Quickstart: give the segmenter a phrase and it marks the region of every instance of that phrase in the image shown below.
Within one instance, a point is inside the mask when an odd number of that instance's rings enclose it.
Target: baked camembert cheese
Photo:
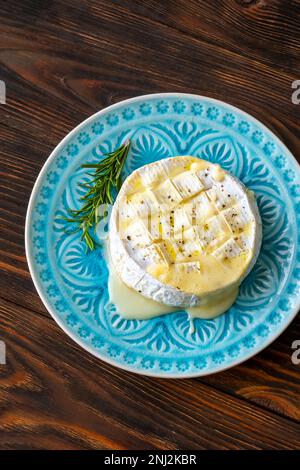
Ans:
[[[261,242],[261,222],[254,194],[243,185],[240,181],[217,165],[192,156],[178,156],[151,163],[136,170],[125,180],[113,207],[110,220],[109,239],[109,253],[111,269],[128,294],[134,296],[132,314],[125,308],[123,312],[126,317],[146,318],[177,309],[185,309],[193,316],[210,318],[224,312],[231,306],[237,295],[239,285],[252,268],[257,258]],[[143,300],[150,303],[141,306],[139,315],[136,305]],[[115,283],[110,290],[116,292]],[[125,290],[122,294],[125,303]],[[118,307],[122,315],[122,306]]]

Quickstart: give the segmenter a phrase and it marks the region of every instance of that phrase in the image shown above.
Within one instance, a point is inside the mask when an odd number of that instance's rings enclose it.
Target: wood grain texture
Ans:
[[[293,449],[300,445],[300,424],[265,411],[206,385],[197,379],[181,380],[168,380],[148,378],[118,370],[94,358],[75,344],[50,320],[41,316],[34,316],[27,309],[17,306],[18,316],[14,304],[2,300],[0,310],[2,333],[7,345],[7,367],[0,369],[0,407],[1,411],[0,432],[1,446],[8,448],[66,448],[153,449],[269,449],[275,446],[284,449]]]
[[[77,124],[94,112],[120,100],[141,94],[168,91],[178,91],[202,94],[227,101],[254,115],[272,129],[285,143],[300,162],[300,107],[291,103],[291,82],[299,78],[300,26],[300,1],[271,0],[185,1],[127,0],[52,1],[15,0],[0,3],[0,78],[7,84],[7,105],[1,105],[0,136],[1,231],[0,238],[1,294],[4,304],[0,324],[0,339],[5,335],[11,356],[7,367],[0,366],[0,446],[35,448],[193,448],[193,444],[199,448],[299,448],[300,397],[300,367],[291,363],[291,342],[300,338],[300,318],[296,319],[286,332],[265,351],[241,366],[210,377],[188,381],[162,381],[137,377],[105,365],[80,349],[54,324],[34,289],[28,270],[24,250],[24,227],[27,204],[34,181],[51,150]],[[158,423],[151,417],[163,410],[163,419]],[[78,365],[78,357],[83,357],[83,363]],[[139,405],[134,410],[134,398]],[[172,402],[178,415],[172,412]]]

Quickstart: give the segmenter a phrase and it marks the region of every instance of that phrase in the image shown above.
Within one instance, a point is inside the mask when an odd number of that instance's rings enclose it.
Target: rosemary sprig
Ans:
[[[98,207],[103,204],[113,204],[112,191],[114,187],[118,191],[121,185],[121,172],[128,154],[130,146],[130,141],[128,140],[115,151],[105,154],[105,158],[98,163],[87,163],[80,166],[83,168],[96,170],[92,173],[88,173],[91,178],[90,182],[78,184],[87,191],[81,198],[83,205],[79,210],[69,209],[68,212],[70,216],[63,218],[69,222],[78,225],[72,233],[82,231],[81,240],[85,241],[87,249],[94,250],[97,243],[91,235],[90,231],[93,227],[95,231],[99,218],[97,212]]]

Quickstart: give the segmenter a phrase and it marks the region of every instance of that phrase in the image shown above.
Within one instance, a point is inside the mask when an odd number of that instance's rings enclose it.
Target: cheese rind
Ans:
[[[261,241],[261,222],[256,202],[241,182],[218,166],[197,158],[187,156],[169,158],[143,167],[135,171],[125,180],[114,205],[111,215],[109,237],[110,253],[113,265],[123,282],[143,295],[161,303],[176,307],[191,307],[203,304],[212,296],[224,293],[234,286],[238,286],[253,266],[258,255]]]

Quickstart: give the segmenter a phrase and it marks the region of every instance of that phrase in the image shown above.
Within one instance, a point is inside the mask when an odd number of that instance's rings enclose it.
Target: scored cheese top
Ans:
[[[214,295],[219,296],[229,289],[236,288],[252,267],[257,257],[261,240],[261,223],[254,195],[234,177],[216,165],[194,157],[184,156],[170,158],[147,165],[133,172],[125,181],[115,202],[111,216],[109,237],[111,258],[115,268],[123,281],[128,285],[145,296],[165,304],[175,306],[193,306],[203,304]]]

